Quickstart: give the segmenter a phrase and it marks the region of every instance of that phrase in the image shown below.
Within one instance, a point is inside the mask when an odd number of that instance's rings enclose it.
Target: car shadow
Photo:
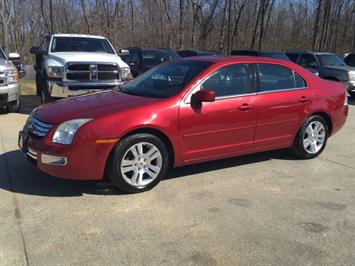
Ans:
[[[101,181],[79,181],[69,180],[52,177],[40,171],[29,163],[28,163],[21,151],[18,150],[5,153],[0,155],[0,189],[11,191],[17,193],[31,195],[51,197],[76,197],[85,194],[104,195],[123,195],[112,183],[105,180]],[[267,152],[257,154],[220,160],[181,167],[168,170],[167,177],[162,181],[200,173],[207,173],[211,171],[243,165],[256,163],[273,159],[280,159],[289,160],[296,159],[283,150]]]

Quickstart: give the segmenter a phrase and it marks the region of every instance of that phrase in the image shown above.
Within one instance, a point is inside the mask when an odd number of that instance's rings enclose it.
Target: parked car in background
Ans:
[[[355,97],[355,67],[350,66],[346,65],[344,61],[337,55],[332,53],[313,52],[307,51],[290,51],[286,53],[289,58],[294,62],[304,67],[316,69],[318,72],[320,77],[326,79],[335,81],[342,82],[346,90],[351,96]]]
[[[19,77],[22,78],[24,77],[26,73],[25,72],[24,65],[22,63],[20,55],[17,53],[9,53],[8,58],[8,60],[12,62],[16,67],[19,73]]]
[[[186,50],[181,50],[176,52],[182,57],[186,57],[201,56],[216,56],[223,55],[219,52],[215,51],[204,51]]]
[[[3,50],[4,49],[0,49],[0,108],[8,108],[10,112],[17,112],[20,106],[20,78],[19,73],[16,67],[8,58]]]
[[[286,61],[290,61],[290,60],[286,55],[285,53],[276,51],[255,50],[232,50],[231,53],[231,55],[240,56],[255,56],[272,58],[286,60]]]
[[[148,48],[131,47],[123,49],[130,52],[126,55],[122,56],[122,58],[130,67],[133,77],[136,77],[150,69],[164,62],[173,60],[180,57],[177,53],[169,49],[163,48]]]
[[[101,36],[74,34],[54,34],[44,38],[40,46],[32,47],[30,52],[36,55],[36,65],[35,63],[37,92],[41,97],[43,103],[50,101],[56,98],[63,98],[111,88],[132,79],[129,66],[123,62],[107,39]]]
[[[275,51],[255,50],[232,50],[231,55],[240,56],[252,56],[265,57],[279,59],[283,60],[290,61],[289,57],[284,53],[283,52]],[[318,71],[313,68],[305,68],[308,70],[312,72],[313,74],[318,75],[319,75]]]
[[[355,53],[351,53],[347,54],[344,58],[344,61],[347,65],[355,67]]]
[[[41,170],[53,176],[72,179],[89,180],[99,180],[108,176],[120,190],[128,193],[145,191],[155,187],[164,176],[168,168],[240,155],[276,149],[290,148],[295,155],[301,158],[310,159],[320,155],[326,146],[328,137],[339,131],[345,124],[348,112],[347,96],[341,83],[321,79],[303,68],[289,61],[254,57],[193,57],[164,63],[146,72],[120,88],[60,101],[49,105],[42,105],[33,111],[19,136],[19,146],[29,159]]]

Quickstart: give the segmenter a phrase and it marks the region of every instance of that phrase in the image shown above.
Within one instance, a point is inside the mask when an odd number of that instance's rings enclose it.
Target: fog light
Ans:
[[[56,156],[44,154],[41,154],[41,162],[44,164],[54,165],[59,166],[63,166],[67,165],[67,157]]]

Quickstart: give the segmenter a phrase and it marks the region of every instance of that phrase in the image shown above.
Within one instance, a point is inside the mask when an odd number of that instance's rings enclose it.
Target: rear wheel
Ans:
[[[308,118],[304,123],[298,133],[292,148],[292,152],[298,157],[305,159],[309,159],[314,158],[321,154],[326,146],[327,141],[329,134],[329,127],[327,123],[323,117],[318,115],[315,115]]]
[[[149,190],[156,186],[165,175],[169,162],[168,152],[164,143],[156,136],[149,134],[142,133],[129,136],[120,141],[114,150],[110,158],[107,171],[108,176],[117,187],[122,191],[126,193],[135,193]]]

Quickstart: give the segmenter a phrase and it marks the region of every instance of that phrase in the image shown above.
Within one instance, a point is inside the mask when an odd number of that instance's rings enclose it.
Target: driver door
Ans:
[[[234,64],[222,67],[214,72],[197,86],[193,91],[208,89],[215,91],[216,97],[215,102],[205,102],[196,107],[188,100],[182,103],[180,107],[180,117],[181,147],[182,157],[185,162],[194,162],[225,157],[235,154],[240,154],[253,148],[254,142],[254,136],[256,125],[257,98],[255,94],[255,86],[253,70],[253,66],[249,64]]]

